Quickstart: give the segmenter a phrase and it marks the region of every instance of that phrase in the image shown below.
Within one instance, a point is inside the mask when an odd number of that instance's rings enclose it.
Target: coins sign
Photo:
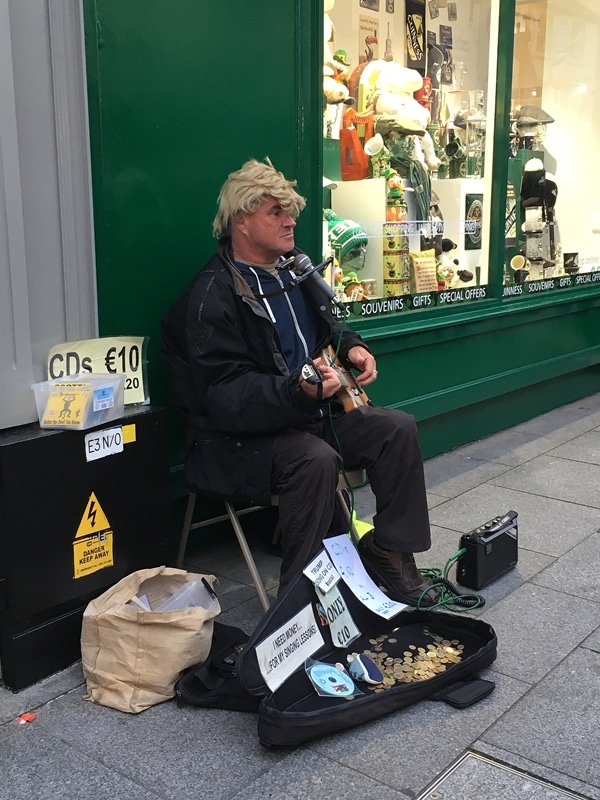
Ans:
[[[349,629],[347,625],[344,625],[337,633],[337,637],[339,645],[343,648],[351,639],[351,634]]]

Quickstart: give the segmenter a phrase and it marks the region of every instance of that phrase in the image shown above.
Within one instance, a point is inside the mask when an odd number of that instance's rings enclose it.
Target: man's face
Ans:
[[[259,206],[255,212],[241,215],[235,226],[234,237],[234,250],[238,256],[253,263],[272,263],[281,255],[291,250],[294,245],[294,229],[296,225],[295,219],[281,207],[279,201],[272,197],[267,197]]]

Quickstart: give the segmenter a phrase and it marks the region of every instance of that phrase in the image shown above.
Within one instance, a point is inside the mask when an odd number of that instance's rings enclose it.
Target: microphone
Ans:
[[[333,289],[321,276],[320,271],[333,262],[333,256],[327,259],[319,265],[315,266],[306,254],[299,254],[294,259],[295,263],[292,270],[296,276],[295,283],[297,284],[309,277],[318,284],[321,289],[328,299],[340,309],[345,310],[345,305],[338,297]]]

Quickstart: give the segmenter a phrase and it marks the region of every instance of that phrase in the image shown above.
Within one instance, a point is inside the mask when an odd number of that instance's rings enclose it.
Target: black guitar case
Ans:
[[[388,620],[375,613],[357,599],[344,581],[340,580],[336,586],[361,636],[344,648],[335,646],[313,582],[300,573],[266,613],[237,658],[236,665],[237,678],[250,695],[262,696],[258,709],[258,737],[264,746],[292,746],[353,727],[401,709],[426,698],[443,700],[459,708],[470,705],[490,693],[494,687],[493,682],[477,679],[477,673],[495,660],[497,652],[497,637],[491,626],[480,619],[447,612],[407,609]],[[308,676],[303,664],[274,691],[270,691],[261,672],[256,647],[286,635],[290,651],[313,633],[313,625],[320,633],[325,643],[309,657],[314,661],[347,666],[347,654],[368,652],[376,662],[386,661],[385,671],[386,683],[377,685],[354,680],[354,685],[361,692],[350,698],[330,695],[320,696]],[[303,632],[289,623],[303,608],[312,621]],[[427,665],[421,670],[414,670],[418,659]],[[435,667],[427,664],[428,652]],[[262,658],[263,671],[268,670]]]

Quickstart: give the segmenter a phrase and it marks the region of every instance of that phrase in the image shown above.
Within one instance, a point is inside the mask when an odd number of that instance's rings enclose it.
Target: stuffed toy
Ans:
[[[419,160],[431,171],[437,171],[440,161],[435,152],[435,147],[427,128],[430,122],[430,112],[414,98],[413,93],[423,89],[423,78],[416,70],[401,66],[393,62],[380,62],[382,65],[376,80],[376,87],[371,99],[371,103],[375,114],[391,123],[392,119],[396,124],[395,129],[400,135],[414,136],[414,157]]]
[[[326,104],[337,104],[344,103],[349,105],[353,103],[354,99],[349,97],[349,91],[345,84],[337,80],[334,76],[334,69],[324,65],[323,70],[324,75],[323,80],[323,88],[324,100]]]
[[[339,258],[341,268],[350,268],[349,264],[352,260],[352,270],[360,270],[364,264],[364,255],[368,242],[367,232],[357,223],[352,220],[342,218],[336,215],[332,209],[324,209],[323,218],[328,222],[328,240],[329,244]],[[363,263],[359,264],[361,254],[363,258]]]
[[[453,252],[457,247],[456,243],[448,238],[442,238],[440,244],[435,247],[436,255],[436,275],[438,282],[438,290],[443,290],[451,286],[453,279],[456,277],[459,264],[458,258],[453,257]]]
[[[333,55],[334,68],[335,72],[334,76],[337,81],[344,84],[347,88],[350,71],[350,64],[348,60],[347,50],[337,49]]]

